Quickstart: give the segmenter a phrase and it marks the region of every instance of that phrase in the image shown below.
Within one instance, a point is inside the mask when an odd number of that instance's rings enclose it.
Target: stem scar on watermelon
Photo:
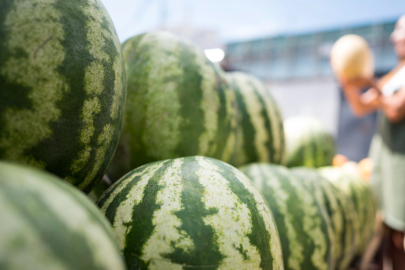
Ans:
[[[39,50],[45,46],[53,37],[53,35],[52,35],[44,41],[35,51],[33,57],[34,55],[34,59],[36,59],[37,54]]]

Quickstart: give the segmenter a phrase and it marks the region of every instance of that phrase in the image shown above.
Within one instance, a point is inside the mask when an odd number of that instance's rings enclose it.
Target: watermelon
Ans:
[[[171,34],[163,32],[154,32],[135,36],[123,43],[123,52],[127,77],[128,97],[125,113],[122,134],[116,155],[108,173],[113,181],[131,170],[144,164],[160,160],[196,155],[213,157],[227,162],[232,156],[235,143],[235,100],[233,92],[215,66],[207,59],[205,55],[198,47]]]
[[[352,200],[357,215],[359,227],[358,228],[359,243],[356,249],[356,255],[360,256],[366,248],[373,234],[377,209],[376,197],[369,185],[362,180],[359,174],[350,173],[341,168],[335,167],[326,167],[320,169],[320,173],[336,187]]]
[[[302,182],[310,191],[314,195],[320,206],[327,215],[334,237],[334,249],[335,269],[342,270],[346,270],[350,264],[355,254],[358,245],[359,237],[357,233],[358,227],[357,217],[353,203],[343,192],[336,188],[327,180],[320,175],[316,170],[302,167],[291,169],[290,172],[300,179]]]
[[[283,124],[281,114],[277,104],[264,83],[254,76],[239,72],[227,73],[227,77],[236,96],[238,110],[237,116],[238,126],[236,134],[236,145],[234,157],[231,161],[231,164],[238,167],[244,164],[255,162],[263,162],[279,164],[283,164],[285,160],[285,149]]]
[[[317,118],[309,116],[299,116],[286,119],[284,122],[284,127],[287,149],[287,167],[294,167],[302,166],[309,167],[315,167],[328,166],[332,165],[333,160],[335,153],[335,141],[332,135],[327,130],[323,123]]]
[[[113,24],[105,8],[99,0],[74,0],[66,1],[44,0],[1,0],[0,5],[0,159],[41,168],[55,174],[83,190],[88,192],[94,184],[102,178],[110,162],[118,143],[126,92],[124,67],[120,44]]]
[[[98,270],[125,270],[125,263],[114,240],[111,226],[99,210],[83,193],[51,174],[24,166],[12,164],[7,162],[0,162],[0,218],[1,222],[0,233],[0,269],[6,270],[17,269],[66,270],[75,269]]]
[[[248,176],[257,188],[263,195],[274,215],[280,237],[285,268],[298,270],[303,269],[334,269],[334,246],[333,235],[326,215],[319,206],[315,198],[311,192],[307,190],[301,180],[295,176],[284,166],[261,163],[251,163],[239,169]]]
[[[273,217],[266,203],[244,174],[232,166],[213,158],[194,156],[154,162],[140,167],[128,173],[105,192],[98,204],[112,224],[119,246],[125,257],[128,269],[195,269],[283,269],[283,262],[279,237]]]

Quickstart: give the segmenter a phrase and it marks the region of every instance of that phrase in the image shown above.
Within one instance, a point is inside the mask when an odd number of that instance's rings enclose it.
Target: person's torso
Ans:
[[[384,143],[391,151],[399,153],[405,154],[405,120],[395,124],[390,122],[382,110],[379,110],[377,118],[377,133],[380,134],[383,139]],[[389,82],[394,76],[404,65],[400,65],[385,76],[379,81],[379,85],[381,88]]]

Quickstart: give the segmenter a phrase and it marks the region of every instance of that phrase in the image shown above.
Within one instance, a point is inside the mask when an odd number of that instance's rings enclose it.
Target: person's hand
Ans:
[[[375,79],[360,79],[356,80],[349,80],[351,81],[344,80],[340,80],[341,84],[344,95],[354,115],[358,117],[362,117],[367,114],[376,110],[380,107],[380,97],[381,93],[378,89],[374,80]],[[367,91],[363,93],[364,85],[371,85],[372,87]]]
[[[401,122],[401,121],[405,119],[405,87],[404,87],[394,94],[390,96],[381,96],[380,100],[381,104],[381,106],[386,116],[390,122],[395,123]]]
[[[342,87],[346,88],[359,89],[369,87],[375,87],[375,82],[374,78],[361,78],[349,79],[340,78],[339,80],[342,86]]]
[[[369,90],[363,93],[360,97],[360,102],[363,104],[376,107],[380,107],[381,101],[380,97],[382,93],[375,88],[370,88]]]

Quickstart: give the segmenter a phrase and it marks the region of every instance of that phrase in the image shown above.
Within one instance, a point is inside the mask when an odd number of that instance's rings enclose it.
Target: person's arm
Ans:
[[[374,83],[358,81],[359,82],[351,82],[341,81],[341,85],[345,96],[352,111],[357,117],[361,117],[378,109],[380,103],[379,98],[381,93],[374,87],[363,93],[362,92],[362,88],[360,85],[374,84]]]
[[[386,116],[390,122],[395,123],[401,122],[401,121],[405,119],[405,87],[404,87],[394,94],[390,96],[382,96],[381,99],[381,106]]]

